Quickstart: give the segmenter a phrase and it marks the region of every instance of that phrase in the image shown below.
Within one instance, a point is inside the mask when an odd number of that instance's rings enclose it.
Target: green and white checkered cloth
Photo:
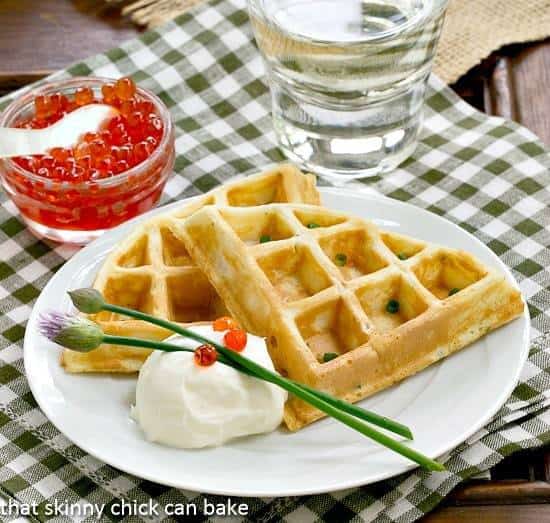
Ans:
[[[435,507],[458,483],[491,467],[518,449],[534,447],[550,442],[550,284],[547,270],[550,264],[550,154],[529,130],[510,122],[481,114],[461,100],[435,77],[430,83],[422,141],[411,159],[392,173],[367,183],[380,193],[424,207],[459,224],[487,244],[512,269],[530,306],[534,344],[520,384],[495,420],[448,456],[448,474],[432,474],[419,470],[374,485],[324,495],[271,499],[249,499],[250,521],[413,521]],[[156,92],[171,110],[177,133],[175,175],[168,181],[163,202],[204,192],[239,173],[284,159],[276,146],[269,115],[269,97],[260,57],[254,44],[243,0],[221,0],[200,7],[157,30],[152,31],[117,48],[78,63],[55,77],[74,75],[133,76],[142,86]],[[43,514],[31,519],[44,520],[46,503],[56,500],[72,503],[114,503],[119,499],[147,502],[150,498],[159,504],[195,502],[202,507],[202,495],[161,486],[122,473],[84,453],[58,432],[38,409],[24,376],[22,345],[25,323],[35,299],[53,274],[74,251],[69,248],[37,240],[25,228],[12,203],[0,195],[0,491],[4,503],[38,503]],[[56,516],[55,521],[74,521],[74,518]],[[1,100],[1,108],[19,93]],[[105,522],[121,519],[107,514]],[[146,521],[159,521],[167,518],[151,517]],[[209,495],[211,501],[223,499]]]

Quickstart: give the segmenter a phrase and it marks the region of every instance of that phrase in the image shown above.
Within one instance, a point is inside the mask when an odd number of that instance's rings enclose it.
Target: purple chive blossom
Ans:
[[[42,335],[53,341],[55,340],[62,330],[68,326],[73,324],[77,319],[75,315],[67,313],[62,313],[55,311],[48,311],[40,315],[39,324],[39,330]]]
[[[65,313],[61,313],[54,311],[49,311],[41,315],[39,321],[39,330],[41,334],[56,343],[70,349],[82,352],[87,352],[96,348],[103,342],[104,334],[100,327],[95,323],[85,318]]]

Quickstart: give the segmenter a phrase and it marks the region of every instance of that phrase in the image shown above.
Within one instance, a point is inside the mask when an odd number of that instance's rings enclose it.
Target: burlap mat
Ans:
[[[434,70],[445,82],[452,83],[492,52],[507,44],[517,43],[542,39],[550,36],[550,0],[451,0],[435,62]]]
[[[504,45],[542,39],[550,36],[550,0],[451,0],[436,59],[434,70],[445,82],[452,83],[487,56]],[[194,5],[206,0],[138,0],[124,8],[123,12],[129,15],[138,24],[150,27],[157,26],[181,14]]]

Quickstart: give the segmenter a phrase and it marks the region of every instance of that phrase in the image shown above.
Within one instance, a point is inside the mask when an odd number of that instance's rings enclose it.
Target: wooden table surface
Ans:
[[[137,34],[139,30],[121,16],[116,7],[107,7],[99,0],[44,0],[37,2],[18,0],[0,0],[0,50],[2,58],[0,64],[0,94],[8,92],[89,55],[108,49]],[[518,453],[505,460],[491,471],[491,479],[472,481],[457,489],[433,512],[423,519],[424,523],[470,523],[480,521],[494,523],[528,522],[539,523],[550,521],[550,448]],[[550,40],[538,43],[511,46],[494,54],[452,86],[459,95],[482,111],[516,120],[535,132],[546,144],[550,145]]]

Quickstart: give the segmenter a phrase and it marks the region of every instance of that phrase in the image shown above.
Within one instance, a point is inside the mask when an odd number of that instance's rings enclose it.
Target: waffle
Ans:
[[[99,272],[93,287],[102,292],[107,301],[117,305],[126,306],[183,324],[194,323],[213,319],[225,313],[226,309],[207,279],[191,260],[181,240],[172,234],[171,227],[204,206],[213,204],[238,207],[247,206],[260,206],[273,202],[293,202],[319,204],[319,196],[313,175],[306,175],[291,165],[284,164],[273,169],[222,186],[189,203],[153,218],[140,225],[110,253]],[[97,372],[130,373],[137,372],[151,351],[123,346],[105,345],[87,354],[68,350],[63,352],[61,362],[67,372]],[[153,339],[163,339],[170,332],[140,321],[133,320],[108,312],[103,312],[91,317],[110,335],[135,336]]]
[[[522,313],[524,305],[519,291],[508,282],[502,274],[482,264],[468,253],[380,230],[372,223],[320,207],[285,204],[236,209],[207,207],[170,229],[176,237],[182,238],[193,259],[208,277],[230,312],[247,330],[267,338],[269,351],[276,367],[283,375],[353,402],[386,388],[460,349]],[[285,407],[285,421],[289,429],[296,430],[321,417],[323,413],[292,397]],[[266,234],[270,235],[261,244],[257,239]]]

